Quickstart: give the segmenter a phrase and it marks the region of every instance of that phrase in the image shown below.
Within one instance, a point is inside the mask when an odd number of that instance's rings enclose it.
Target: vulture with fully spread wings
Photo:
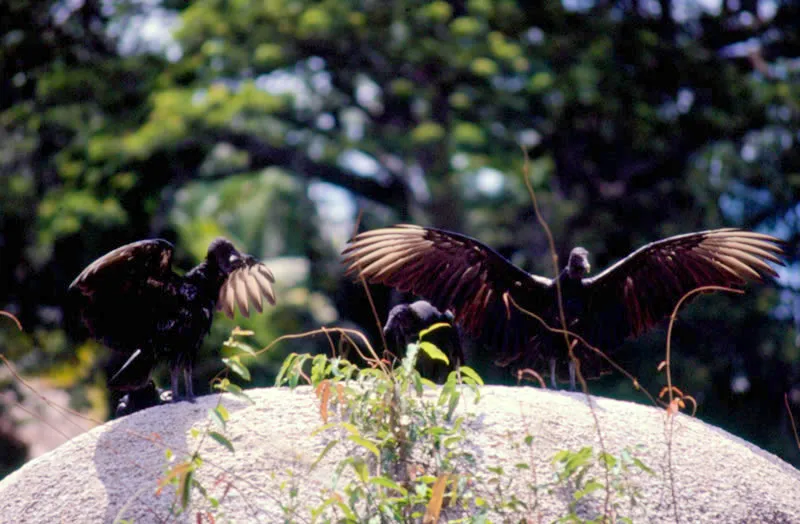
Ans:
[[[162,239],[143,240],[120,247],[95,260],[78,275],[68,289],[80,309],[81,317],[92,337],[109,347],[118,363],[125,361],[109,381],[109,388],[122,391],[134,391],[150,386],[150,375],[157,363],[165,359],[170,369],[172,398],[178,400],[179,373],[183,371],[187,399],[193,399],[192,372],[196,355],[202,341],[210,329],[215,308],[223,311],[232,319],[237,307],[244,316],[249,316],[250,305],[263,312],[263,299],[274,305],[273,275],[267,267],[251,256],[242,254],[225,238],[217,238],[209,246],[206,259],[182,276],[172,271],[173,245]]]
[[[555,280],[525,272],[485,245],[467,236],[442,230],[411,225],[397,226],[359,233],[350,241],[343,254],[348,274],[415,294],[430,301],[439,309],[453,311],[456,322],[498,354],[497,364],[550,370],[551,380],[568,377],[563,372],[563,363],[569,361],[563,335],[546,330],[538,320],[518,310],[513,303],[539,316],[551,327],[561,328]],[[604,352],[621,345],[625,338],[638,336],[670,313],[683,295],[701,286],[716,285],[736,288],[751,280],[761,280],[764,275],[777,275],[766,261],[780,264],[781,241],[769,235],[733,229],[718,229],[675,236],[646,245],[594,277],[586,277],[590,269],[587,251],[579,246],[572,250],[566,266],[558,275],[567,327]],[[594,377],[608,370],[608,363],[600,356],[580,344],[574,348],[584,376]],[[569,365],[569,378],[574,388],[574,369]]]

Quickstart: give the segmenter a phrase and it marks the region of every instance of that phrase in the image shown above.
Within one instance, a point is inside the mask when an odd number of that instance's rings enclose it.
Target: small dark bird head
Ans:
[[[223,273],[228,274],[232,271],[242,266],[244,262],[244,258],[240,252],[235,248],[231,242],[224,238],[218,236],[209,246],[207,254],[207,259],[211,265],[220,269]]]
[[[585,277],[590,272],[591,268],[588,258],[588,252],[585,248],[579,247],[575,247],[570,253],[567,268],[568,276],[573,279],[577,279]]]

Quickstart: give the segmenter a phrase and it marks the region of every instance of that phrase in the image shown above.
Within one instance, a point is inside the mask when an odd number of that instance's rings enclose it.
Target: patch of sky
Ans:
[[[476,188],[482,193],[487,196],[498,196],[504,187],[504,177],[503,173],[496,169],[488,167],[483,167],[476,172]]]
[[[173,37],[173,32],[180,24],[180,18],[177,12],[163,8],[161,0],[138,0],[131,6],[119,7],[119,2],[105,1],[102,6],[102,14],[110,18],[107,31],[111,38],[117,39],[120,53],[126,55],[141,53],[163,54],[169,61],[174,62],[180,59],[183,55],[181,47]],[[83,5],[83,0],[67,0],[55,5],[51,10],[57,24],[63,23],[74,11]]]
[[[511,93],[515,93],[520,91],[526,86],[526,79],[521,76],[498,76],[500,75],[492,77],[492,81],[493,87],[500,91],[503,91]]]
[[[349,149],[342,152],[337,159],[337,163],[339,166],[349,170],[362,177],[375,179],[381,182],[388,182],[388,175],[381,170],[380,165],[373,157],[357,149]]]
[[[597,3],[593,0],[562,0],[563,7],[570,11],[577,11],[575,12],[587,11],[594,7]]]
[[[740,153],[741,158],[746,162],[753,162],[757,159],[758,151],[755,145],[748,141],[742,146]]]
[[[465,169],[469,166],[469,158],[467,154],[461,153],[457,153],[452,155],[450,163],[451,166],[454,170],[461,171]]]
[[[320,219],[321,236],[336,246],[341,246],[351,237],[355,226],[356,206],[355,200],[350,192],[335,185],[319,181],[309,184],[308,191],[308,196],[314,203]]]
[[[315,124],[317,128],[324,131],[332,130],[335,124],[335,120],[333,116],[329,113],[323,113],[316,118]]]
[[[283,70],[276,70],[267,74],[259,75],[255,80],[255,84],[257,88],[273,95],[292,95],[296,109],[305,109],[313,107],[311,90],[303,79],[294,72]]]
[[[773,266],[778,274],[777,280],[785,287],[796,292],[800,290],[800,263],[795,263],[785,266]]]
[[[526,31],[525,35],[525,39],[530,43],[536,45],[542,44],[545,39],[545,32],[541,28],[537,27],[532,27]]]
[[[519,132],[517,136],[517,140],[521,146],[530,148],[535,147],[541,143],[542,136],[537,130],[533,129],[526,129]]]
[[[499,138],[505,138],[507,133],[507,129],[502,123],[498,122],[493,122],[489,127],[490,132],[495,136]]]
[[[358,142],[364,138],[365,128],[368,118],[366,114],[361,109],[352,107],[341,110],[340,121],[342,123],[347,139],[353,142]]]
[[[774,205],[774,199],[771,193],[768,189],[758,189],[747,186],[739,182],[734,182],[730,186],[728,191],[719,197],[719,206],[723,214],[727,220],[735,224],[740,224],[744,223],[747,216]]]
[[[383,109],[383,105],[381,99],[381,90],[377,83],[376,83],[364,75],[360,75],[356,82],[356,90],[355,94],[356,100],[360,106],[364,108],[371,113],[380,113]]]

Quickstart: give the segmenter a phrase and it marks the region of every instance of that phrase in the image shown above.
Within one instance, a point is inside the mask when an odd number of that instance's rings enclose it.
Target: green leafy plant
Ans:
[[[463,385],[474,394],[475,403],[480,399],[481,378],[471,368],[463,367],[451,372],[438,394],[425,393],[435,385],[416,370],[417,359],[422,352],[432,359],[449,363],[446,355],[432,343],[423,340],[408,346],[406,355],[394,369],[375,356],[368,360],[369,366],[360,369],[343,358],[294,354],[287,358],[276,380],[277,385],[296,386],[306,381],[313,387],[321,402],[320,413],[324,423],[314,434],[325,432],[336,434],[314,461],[314,468],[331,450],[342,446],[362,453],[350,453],[336,465],[334,489],[319,506],[310,511],[316,520],[330,510],[348,520],[368,521],[370,515],[379,515],[384,519],[406,522],[424,518],[437,519],[445,504],[444,493],[449,487],[451,503],[457,500],[459,492],[464,493],[467,483],[463,481],[474,464],[474,458],[459,445],[466,439],[465,425],[468,415],[457,411],[462,399]],[[434,325],[420,334],[421,340],[430,332],[444,325]],[[332,421],[331,410],[338,414]]]
[[[554,455],[552,463],[556,469],[556,481],[550,486],[551,490],[558,488],[566,488],[571,494],[568,514],[557,520],[557,522],[568,522],[589,523],[613,521],[633,523],[632,518],[619,515],[625,499],[632,511],[642,495],[633,479],[637,473],[643,472],[652,475],[656,474],[639,459],[632,455],[631,451],[625,448],[618,457],[606,452],[596,453],[592,447],[584,447],[577,451],[563,450]],[[586,519],[580,516],[579,506],[595,493],[600,494],[608,491],[612,494],[610,513],[591,519]],[[596,466],[602,466],[607,473],[608,484],[594,475],[592,470]]]

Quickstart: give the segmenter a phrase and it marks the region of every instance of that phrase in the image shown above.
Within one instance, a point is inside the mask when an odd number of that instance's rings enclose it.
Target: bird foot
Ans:
[[[164,403],[175,403],[185,401],[192,403],[196,403],[196,398],[193,394],[192,396],[186,395],[174,395],[172,391],[166,390],[161,395],[161,401]]]

